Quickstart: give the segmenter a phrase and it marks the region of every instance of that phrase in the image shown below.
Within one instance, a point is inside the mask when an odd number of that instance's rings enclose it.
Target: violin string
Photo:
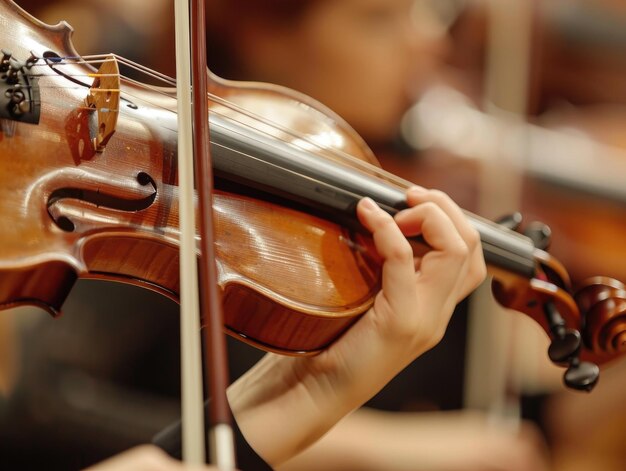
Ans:
[[[89,55],[80,57],[74,56],[58,57],[53,57],[45,58],[45,63],[36,63],[32,65],[35,67],[45,67],[61,65],[82,65],[80,64],[94,65],[101,64],[105,62],[115,60],[146,75],[156,78],[173,86],[177,85],[175,79],[155,70],[149,68],[131,60],[112,53],[110,54],[103,54]]]
[[[324,147],[314,141],[308,136],[289,128],[258,114],[245,109],[233,102],[213,94],[209,93],[208,98],[212,101],[269,127],[292,137],[296,142],[289,143],[306,151],[304,145],[316,148],[327,156],[332,157],[335,161],[351,167],[356,167],[365,172],[376,176],[405,189],[414,184],[365,161],[359,159],[340,149]],[[135,62],[114,54],[97,54],[83,57],[69,57],[77,60],[66,63],[61,61],[52,63],[55,67],[60,65],[99,64],[106,60],[111,60],[111,56],[115,57],[119,62],[139,72],[173,86],[177,83],[175,79],[159,72],[155,71]],[[169,93],[161,88],[144,83],[126,76],[119,76],[125,80],[138,86],[171,98],[175,98],[173,94]],[[250,128],[250,124],[236,119],[232,116],[223,116],[228,119]],[[41,66],[46,64],[36,64]]]
[[[249,117],[274,128],[279,127],[277,123],[271,121],[265,118],[252,113],[240,107],[235,104],[209,93],[209,98],[218,103],[226,107],[247,115]],[[147,68],[141,65],[120,56],[115,55],[116,59],[127,66],[153,77],[163,81],[169,85],[175,85],[175,79]],[[333,153],[337,154],[337,149],[332,149],[322,148],[317,144],[311,141],[308,137],[301,134],[294,135],[294,131],[285,127],[280,126],[280,131],[293,136],[293,137],[316,147],[328,154],[330,149]],[[111,55],[101,55],[84,56],[85,58],[73,63],[99,63],[100,59],[111,60]],[[122,76],[126,80],[140,87],[148,88],[153,91],[164,95],[169,96],[166,92],[150,85]],[[344,155],[339,156],[335,155],[340,160],[351,160],[359,167],[363,161],[356,159],[345,152]],[[371,167],[363,166],[363,169],[370,172],[374,169],[374,173],[379,173],[378,167]],[[235,120],[231,116],[224,118]],[[405,186],[406,182],[401,182],[401,185]],[[239,123],[243,125],[247,123]]]
[[[299,131],[291,129],[256,113],[250,111],[233,102],[208,92],[208,98],[215,103],[219,104],[230,110],[245,116],[267,126],[271,129],[282,132],[301,142],[313,147],[331,157],[337,162],[344,164],[352,169],[356,167],[370,175],[374,175],[405,190],[415,184],[381,168],[369,162],[359,159],[340,149],[324,147]],[[111,56],[126,66],[139,72],[163,82],[171,86],[176,84],[176,80],[173,78],[118,55],[114,54],[101,54],[76,58],[78,61],[68,63],[56,62],[52,65],[100,64],[105,60],[111,60]],[[158,86],[150,85],[124,75],[120,73],[120,78],[140,88],[146,89],[171,99],[176,100],[174,92]],[[473,219],[478,220],[502,232],[518,234],[494,222],[476,215],[466,210],[462,210],[465,215]],[[232,116],[221,113],[216,110],[211,110],[211,112],[255,131],[263,133],[272,138],[277,138],[267,131],[252,127],[250,123],[236,119]],[[122,90],[125,95],[144,101],[167,112],[176,114],[176,111],[154,102],[149,101],[126,90]],[[303,146],[293,142],[288,143],[305,151],[310,151]],[[259,159],[251,155],[245,155],[250,158]],[[305,178],[310,178],[303,175],[299,176]]]
[[[352,170],[356,167],[367,174],[373,175],[395,185],[400,189],[407,189],[415,184],[366,161],[359,159],[340,149],[324,147],[306,135],[244,108],[238,104],[208,92],[208,98],[215,103],[222,105],[227,109],[265,125],[269,128],[289,135],[297,142],[302,142],[317,149],[326,155],[332,157],[334,161],[347,166]],[[100,64],[105,60],[112,60],[111,55],[119,62],[132,69],[163,82],[170,86],[176,86],[176,80],[173,78],[116,54],[100,54],[96,55],[85,56],[85,62],[75,62],[71,64],[83,63]],[[124,75],[120,73],[120,78],[136,86],[175,100],[176,96],[173,92],[158,86],[148,84]],[[264,134],[273,139],[277,138],[268,131],[255,128],[249,123],[225,114],[214,109],[210,111],[226,120],[234,122],[244,127]],[[467,217],[481,222],[497,230],[508,233],[513,232],[490,220],[476,215],[466,210],[462,210]],[[176,113],[176,111],[148,100],[149,104],[170,113]],[[145,100],[145,97],[139,97],[124,89],[125,94],[139,100]],[[308,148],[290,141],[289,144],[307,152]],[[250,154],[245,156],[259,160]],[[299,176],[305,178],[310,178],[303,175]]]

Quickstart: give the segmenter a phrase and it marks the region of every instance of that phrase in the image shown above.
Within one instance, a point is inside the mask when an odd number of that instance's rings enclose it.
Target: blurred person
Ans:
[[[171,29],[170,21],[163,21],[173,7],[173,0],[152,0],[148,2],[141,0],[92,0],[88,2],[73,0],[17,0],[16,3],[39,20],[55,25],[60,21],[66,21],[72,28],[72,45],[80,55],[103,53],[115,53],[123,57],[140,59],[142,65],[162,71],[171,71],[168,67],[173,66],[173,60],[170,56],[173,52],[173,35],[170,39]],[[146,51],[146,43],[155,37],[167,37],[172,44],[163,44],[163,51]],[[124,74],[133,74],[133,70],[125,70]],[[149,9],[145,6],[149,2]]]
[[[283,85],[317,99],[344,119],[371,144],[387,143],[397,135],[400,119],[406,110],[435,78],[442,65],[442,59],[449,45],[444,26],[429,6],[437,2],[406,0],[351,0],[333,1],[305,0],[301,1],[275,0],[264,2],[253,0],[207,1],[208,60],[210,69],[219,76],[230,79],[259,81]]]

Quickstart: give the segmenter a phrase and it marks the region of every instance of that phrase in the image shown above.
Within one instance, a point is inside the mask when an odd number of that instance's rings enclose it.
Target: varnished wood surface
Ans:
[[[178,289],[177,250],[178,236],[175,103],[172,92],[147,90],[123,81],[120,115],[114,135],[101,152],[90,151],[88,112],[83,109],[88,88],[68,85],[69,80],[42,63],[41,78],[42,117],[39,125],[17,124],[12,134],[4,133],[0,142],[3,169],[0,184],[0,210],[6,222],[2,227],[0,255],[0,304],[35,303],[57,312],[76,277],[109,278],[144,286],[176,298]],[[287,210],[277,205],[222,193],[216,200],[220,284],[233,307],[224,306],[230,329],[255,343],[293,352],[323,348],[371,305],[378,286],[378,269],[370,241],[318,218]],[[278,87],[249,83],[236,85],[213,77],[209,105],[212,111],[314,152],[322,158],[340,159],[344,152],[374,164],[373,155],[358,136],[338,116],[300,94]],[[415,161],[386,161],[391,171],[408,179],[449,192],[461,206],[472,211],[475,207],[475,164],[425,155]],[[15,56],[27,58],[32,50],[39,57],[52,51],[60,56],[75,56],[67,26],[48,27],[19,12],[11,2],[1,2],[0,17],[13,37],[23,38],[11,49]],[[540,209],[540,217],[551,203],[561,212],[567,204],[530,179],[527,184],[538,186],[529,193],[541,202],[526,198],[521,211]],[[93,70],[81,64],[63,65],[63,72],[83,77]],[[250,311],[253,305],[259,306],[260,318],[236,318],[237,313]],[[569,227],[556,225],[554,247],[558,247]],[[326,322],[331,316],[341,320],[332,334]],[[543,220],[550,224],[558,219],[548,212]],[[259,298],[270,299],[276,305],[266,306]],[[581,201],[568,215],[580,213]],[[588,224],[590,219],[579,218],[578,224]],[[241,298],[251,293],[254,303]],[[600,273],[620,277],[608,269]],[[244,333],[251,326],[261,330]]]
[[[176,299],[178,291],[178,191],[176,171],[176,106],[173,91],[152,91],[123,81],[118,121],[114,134],[100,153],[91,147],[89,113],[84,104],[90,88],[74,84],[66,75],[85,78],[94,68],[71,61],[55,65],[65,78],[40,60],[41,119],[38,125],[11,122],[13,133],[0,133],[0,240],[0,306],[35,304],[57,313],[77,277],[110,279],[143,286]],[[321,219],[247,197],[220,192],[214,202],[220,288],[224,290],[226,324],[231,331],[269,349],[295,352],[323,349],[371,305],[379,284],[379,267],[370,240]],[[220,96],[208,100],[213,112],[250,124],[285,141],[294,141],[325,156],[340,150],[374,163],[373,156],[363,142],[341,119],[302,95],[272,86],[242,84],[239,88],[213,77],[211,92]],[[24,61],[32,52],[39,58],[50,52],[62,57],[77,56],[69,40],[70,28],[62,24],[51,28],[22,13],[12,2],[0,1],[0,21],[4,28],[5,48]]]

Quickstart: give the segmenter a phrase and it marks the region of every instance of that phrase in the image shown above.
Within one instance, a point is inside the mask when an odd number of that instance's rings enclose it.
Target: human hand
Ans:
[[[275,466],[297,454],[324,434],[343,417],[369,399],[410,362],[436,344],[443,335],[455,305],[481,282],[486,273],[479,237],[456,204],[443,193],[415,187],[406,192],[409,209],[401,211],[393,218],[368,199],[361,200],[356,210],[360,221],[372,234],[375,246],[382,259],[382,289],[375,299],[373,307],[325,351],[314,357],[286,357],[268,355],[228,390],[230,404],[238,424],[251,445],[266,461]],[[423,257],[415,257],[406,237],[420,234],[431,248]],[[267,434],[268,424],[274,424],[273,434]]]
[[[218,471],[214,466],[193,465],[188,465],[170,457],[160,449],[155,446],[149,445],[143,445],[128,450],[113,457],[86,469],[85,471],[191,471]]]
[[[337,364],[344,368],[338,376],[343,379],[345,388],[337,388],[338,384],[334,382],[334,390],[347,391],[361,395],[363,402],[373,395],[411,361],[438,343],[444,334],[454,307],[484,280],[486,272],[479,236],[460,209],[448,196],[439,191],[413,187],[407,193],[407,202],[412,208],[399,212],[394,219],[366,198],[358,206],[358,218],[372,233],[376,247],[383,260],[382,290],[377,296],[373,307],[338,341],[319,356],[303,363],[307,366],[332,371]],[[421,235],[431,248],[423,257],[415,257],[406,237]]]

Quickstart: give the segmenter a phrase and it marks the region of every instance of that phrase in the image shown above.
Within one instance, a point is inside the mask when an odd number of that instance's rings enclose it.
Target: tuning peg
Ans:
[[[548,349],[549,358],[556,364],[566,364],[574,358],[578,357],[582,342],[581,335],[579,332],[573,329],[564,329],[563,334],[554,338],[551,343]]]
[[[576,330],[566,327],[564,320],[552,302],[547,302],[544,306],[544,313],[552,335],[552,340],[548,350],[549,357],[555,364],[566,364],[574,358],[578,356],[582,342],[580,333]]]
[[[599,378],[599,367],[593,363],[587,362],[580,362],[578,358],[574,358],[564,375],[564,383],[570,388],[582,391],[591,391],[597,383]]]
[[[520,227],[523,217],[520,212],[515,212],[504,216],[500,218],[495,221],[497,224],[512,230],[516,230]]]
[[[580,333],[576,329],[567,328],[564,320],[552,302],[547,302],[544,306],[544,313],[552,335],[552,340],[548,350],[549,359],[557,364],[570,364],[564,374],[564,382],[567,387],[578,390],[591,391],[598,381],[599,375],[599,369],[597,365],[587,362],[580,362],[579,356],[582,343],[582,338]]]
[[[550,244],[551,240],[551,229],[546,224],[539,222],[535,221],[530,223],[526,229],[524,230],[524,234],[532,240],[535,247],[539,249],[544,250],[548,248]]]

